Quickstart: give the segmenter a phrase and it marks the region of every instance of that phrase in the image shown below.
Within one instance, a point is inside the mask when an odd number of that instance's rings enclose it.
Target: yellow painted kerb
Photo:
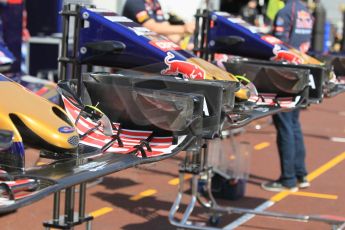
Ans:
[[[178,185],[180,181],[179,182],[179,178],[174,178],[176,179],[172,179],[169,181],[168,182],[169,185]],[[192,178],[192,175],[188,174],[184,176],[184,180],[188,180]]]
[[[338,196],[337,195],[323,194],[318,193],[304,192],[294,192],[296,193],[291,193],[291,195],[302,196],[315,198],[326,199],[334,200],[338,199]]]
[[[315,170],[307,176],[307,178],[310,182],[312,181],[329,170],[334,167],[338,164],[345,160],[345,152],[342,153],[323,165],[324,166],[322,166]],[[297,195],[301,195],[302,194],[306,195],[306,193],[292,193],[288,191],[282,191],[271,198],[270,200],[274,202],[278,202],[285,198],[286,197],[291,194]],[[333,199],[332,195],[328,195],[328,199],[331,196]],[[316,196],[318,195],[313,194]],[[321,196],[323,195],[318,194]],[[310,192],[309,195],[311,195]]]
[[[268,142],[262,142],[262,143],[255,145],[254,148],[256,150],[261,150],[270,146],[270,143]]]
[[[146,197],[147,197],[151,196],[157,193],[157,190],[153,189],[150,189],[146,190],[142,192],[137,195],[130,197],[130,200],[133,201],[137,201]]]
[[[95,218],[99,217],[100,216],[104,215],[112,211],[113,209],[109,207],[105,207],[103,208],[92,212],[89,214]]]

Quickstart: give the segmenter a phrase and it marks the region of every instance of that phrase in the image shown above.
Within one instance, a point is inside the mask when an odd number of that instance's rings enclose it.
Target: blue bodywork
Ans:
[[[151,70],[154,72],[159,71],[166,67],[164,64],[164,60],[167,56],[169,52],[174,54],[174,60],[180,60],[184,61],[191,57],[195,57],[193,55],[178,48],[166,50],[155,47],[150,43],[162,41],[168,43],[168,39],[144,28],[140,25],[123,16],[120,16],[113,12],[103,11],[93,9],[81,8],[80,13],[85,21],[85,27],[81,29],[79,43],[79,59],[82,63],[88,61],[94,54],[88,50],[83,49],[88,43],[104,41],[118,41],[124,43],[126,47],[121,53],[112,55],[109,61],[109,57],[98,60],[104,65],[125,68],[133,68],[160,63],[163,65],[156,70]]]
[[[25,166],[20,164],[23,162],[24,164],[25,153],[24,146],[23,142],[13,142],[10,149],[7,151],[11,154],[15,154],[17,156],[17,160],[20,161],[16,163],[21,165],[18,165],[16,165],[20,168],[25,168],[23,167]]]
[[[12,81],[10,79],[1,74],[0,75],[0,81]]]
[[[24,169],[25,165],[25,153],[24,146],[23,142],[12,142],[11,146],[8,149],[4,149],[0,150],[0,167],[1,169],[5,169],[7,171],[16,171]]]
[[[242,56],[260,59],[268,60],[276,55],[273,52],[275,45],[263,40],[263,35],[257,32],[257,27],[248,24],[241,19],[224,12],[210,12],[210,18],[212,21],[208,38],[210,50],[212,51],[217,50],[223,50],[234,55]],[[219,47],[213,42],[218,38],[229,36],[237,36],[241,37],[246,40],[242,43],[229,47],[223,46]],[[282,44],[279,44],[281,50],[289,50],[289,48]]]

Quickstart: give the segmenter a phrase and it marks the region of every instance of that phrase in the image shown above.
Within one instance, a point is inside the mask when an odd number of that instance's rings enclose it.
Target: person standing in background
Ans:
[[[167,37],[175,43],[179,43],[183,39],[185,35],[193,33],[195,28],[195,22],[186,23],[182,25],[172,25],[164,18],[164,14],[161,8],[161,6],[158,0],[127,0],[124,6],[123,12],[123,16],[127,17],[149,29],[159,34],[163,35]]]
[[[22,23],[23,15],[22,17],[23,9],[23,0],[1,0],[0,12],[0,16],[2,21],[3,31],[3,36],[4,42],[13,54],[16,60],[11,67],[10,72],[16,74],[21,72],[21,54],[22,34],[22,30],[23,26]]]
[[[279,153],[281,170],[280,178],[276,181],[263,183],[262,188],[269,191],[279,192],[285,190],[296,191],[300,188],[306,188],[310,186],[310,184],[306,177],[307,173],[305,162],[306,151],[304,144],[303,136],[299,119],[300,109],[296,109],[289,112],[284,112],[273,115],[273,121],[277,131],[277,144]],[[301,0],[287,0],[285,7],[278,12],[274,21],[274,36],[296,48],[303,52],[307,52],[310,46],[313,26],[313,19],[306,6]]]
[[[241,15],[242,19],[249,23],[253,25],[258,26],[258,18],[257,1],[255,0],[250,0],[245,6],[241,8],[240,13],[240,17]]]
[[[267,9],[266,15],[268,19],[272,22],[273,22],[279,10],[281,10],[285,5],[284,1],[280,0],[269,0],[268,4]]]

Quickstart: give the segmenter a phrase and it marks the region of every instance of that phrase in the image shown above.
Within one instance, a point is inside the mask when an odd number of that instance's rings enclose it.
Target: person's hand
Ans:
[[[184,29],[185,33],[193,34],[195,29],[195,22],[193,21],[194,22],[189,22],[184,25]]]

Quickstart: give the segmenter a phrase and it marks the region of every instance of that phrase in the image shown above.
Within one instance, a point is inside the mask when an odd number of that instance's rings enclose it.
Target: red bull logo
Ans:
[[[298,18],[303,20],[307,20],[311,19],[311,16],[308,12],[304,11],[298,11],[297,16],[298,14]]]
[[[279,46],[275,46],[275,47],[273,50],[273,52],[276,56],[271,59],[274,61],[285,61],[294,64],[302,64],[304,63],[303,59],[296,54],[290,51],[282,50],[281,51]]]
[[[168,66],[167,68],[161,71],[161,74],[166,75],[175,75],[182,74],[184,78],[190,79],[201,80],[205,79],[206,74],[204,70],[197,65],[195,64],[184,61],[178,60],[173,60],[175,57],[174,53],[168,52],[167,55],[164,60],[166,65]]]
[[[297,13],[296,28],[303,29],[312,29],[313,27],[313,21],[310,14],[308,12],[304,11],[300,11]]]

